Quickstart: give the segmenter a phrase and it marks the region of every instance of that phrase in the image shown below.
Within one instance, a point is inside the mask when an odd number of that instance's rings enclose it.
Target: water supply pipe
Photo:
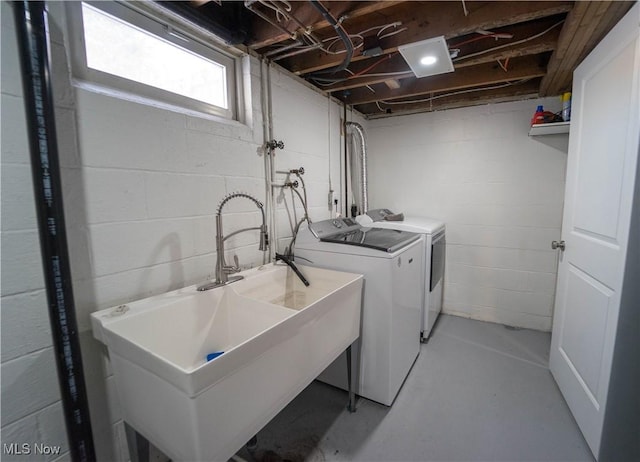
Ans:
[[[76,461],[96,461],[80,347],[74,302],[63,206],[63,200],[55,122],[49,54],[50,44],[48,33],[48,20],[44,2],[22,1],[13,3],[28,129],[31,164],[43,270],[58,376],[71,460]]]
[[[361,213],[366,213],[368,210],[368,193],[367,170],[367,151],[363,127],[358,123],[350,121],[346,121],[345,125],[347,129],[352,128],[354,133],[357,133],[359,137],[361,149],[361,182],[362,204],[362,208]]]
[[[266,194],[267,210],[269,218],[269,227],[271,230],[271,236],[270,243],[268,247],[268,258],[265,262],[269,262],[274,260],[278,244],[278,239],[275,209],[275,201],[273,189],[275,184],[274,153],[274,148],[269,147],[269,140],[274,140],[273,129],[272,96],[270,62],[261,58],[260,65],[261,97],[262,102],[264,153],[266,185]]]

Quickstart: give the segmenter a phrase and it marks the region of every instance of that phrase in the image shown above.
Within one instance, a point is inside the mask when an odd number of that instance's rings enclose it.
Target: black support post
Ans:
[[[49,42],[45,2],[21,1],[13,3],[21,67],[34,189],[44,276],[60,387],[71,456],[73,461],[95,461],[95,454],[80,349],[72,288],[64,215],[52,92],[51,71],[48,54]]]
[[[347,107],[346,103],[343,103],[343,112],[342,129],[344,136],[343,140],[344,156],[344,188],[343,195],[344,199],[343,206],[343,212],[345,217],[349,217],[349,167],[348,148],[349,142],[347,130]]]

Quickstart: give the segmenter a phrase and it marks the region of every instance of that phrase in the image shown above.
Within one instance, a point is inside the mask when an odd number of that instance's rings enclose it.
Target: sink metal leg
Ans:
[[[149,441],[137,432],[135,429],[125,422],[125,431],[131,462],[149,462],[150,458]]]
[[[353,380],[352,367],[352,345],[349,345],[346,350],[347,364],[348,393],[349,400],[348,402],[347,409],[352,413],[356,412],[355,400],[355,396]]]

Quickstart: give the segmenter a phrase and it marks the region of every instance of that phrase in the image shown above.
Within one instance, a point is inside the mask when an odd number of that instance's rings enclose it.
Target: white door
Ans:
[[[550,359],[550,369],[593,453],[598,458],[614,346],[627,245],[639,142],[640,73],[640,7],[637,3],[623,19],[579,66],[574,73],[572,122],[570,135],[562,235],[566,247],[560,256]]]

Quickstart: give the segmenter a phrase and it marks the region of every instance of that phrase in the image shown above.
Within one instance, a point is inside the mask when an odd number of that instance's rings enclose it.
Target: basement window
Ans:
[[[112,89],[121,94],[138,96],[144,99],[236,120],[236,59],[208,46],[178,30],[124,4],[113,2],[81,2],[70,9],[70,18],[74,28],[72,35],[74,43],[74,73],[82,81]]]

